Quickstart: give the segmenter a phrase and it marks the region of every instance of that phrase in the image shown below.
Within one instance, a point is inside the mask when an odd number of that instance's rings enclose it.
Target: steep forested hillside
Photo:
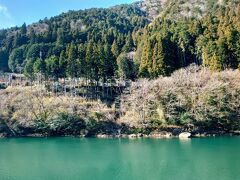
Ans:
[[[49,19],[45,19],[31,25],[27,26],[24,24],[19,28],[17,27],[0,31],[0,44],[1,46],[0,51],[1,63],[0,70],[8,70],[7,63],[11,71],[18,72],[27,62],[31,61],[35,62],[40,56],[40,50],[42,53],[42,58],[45,59],[55,55],[59,57],[61,53],[65,56],[69,54],[70,45],[72,42],[72,47],[77,54],[81,54],[81,58],[84,58],[81,53],[85,55],[85,51],[90,51],[88,55],[94,55],[97,48],[110,52],[103,52],[105,53],[109,53],[110,59],[119,55],[123,50],[128,51],[135,48],[132,43],[132,33],[147,25],[148,21],[146,17],[146,13],[142,11],[138,8],[130,5],[125,5],[121,6],[117,6],[109,9],[93,9],[77,11],[71,11]],[[111,53],[111,46],[113,50]]]
[[[168,1],[164,1],[165,8],[153,22],[142,30],[140,35],[138,36],[141,41],[139,41],[137,53],[134,60],[139,64],[139,75],[146,77],[155,77],[159,75],[169,75],[172,71],[181,67],[184,67],[192,63],[201,64],[209,67],[213,70],[222,70],[228,68],[238,68],[240,61],[240,5],[239,1],[220,1],[214,4],[213,1],[203,1],[199,0],[194,4],[190,4],[194,1]],[[193,15],[194,8],[192,5],[196,6],[201,3],[205,10],[204,13],[197,17]],[[175,2],[171,7],[168,12],[166,9],[169,2]],[[181,8],[186,6],[189,7],[189,13],[186,14],[184,8]]]
[[[77,11],[71,11],[49,19],[45,19],[28,26],[17,27],[0,31],[0,70],[18,72],[24,72],[29,77],[33,78],[34,74],[40,72],[56,78],[61,77],[85,77],[97,80],[106,80],[118,76],[133,79],[136,77],[156,77],[160,75],[168,75],[178,68],[186,66],[194,62],[209,67],[213,70],[222,70],[228,68],[238,68],[240,60],[240,0],[232,0],[145,0],[129,5],[123,5],[114,7],[107,9],[93,9]]]

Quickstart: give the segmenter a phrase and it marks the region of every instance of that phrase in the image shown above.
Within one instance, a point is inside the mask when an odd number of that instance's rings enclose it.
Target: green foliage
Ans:
[[[78,66],[77,51],[76,46],[72,43],[68,46],[67,57],[67,74],[72,78],[77,77],[78,73],[78,71],[77,64]]]
[[[46,70],[47,74],[51,77],[55,77],[57,80],[61,75],[61,71],[59,62],[59,58],[55,56],[52,56],[46,60]]]
[[[39,58],[34,62],[33,68],[35,73],[45,73],[46,71],[46,62],[43,60]]]
[[[8,59],[7,52],[5,51],[0,51],[0,71],[7,71],[8,69]]]
[[[9,67],[12,71],[13,72],[17,72],[17,68],[18,66],[22,66],[23,63],[25,59],[24,51],[25,47],[20,47],[15,49],[14,49],[10,55],[9,60]]]
[[[86,129],[86,122],[78,116],[69,114],[67,113],[59,113],[51,119],[47,121],[48,123],[49,128],[48,131],[49,131],[51,135],[80,135],[82,130]]]
[[[33,25],[29,25],[27,29],[25,22],[21,27],[17,27],[5,30],[0,30],[0,53],[2,49],[7,53],[6,56],[13,54],[8,63],[11,70],[15,72],[17,66],[20,66],[23,61],[27,59],[33,59],[33,61],[40,57],[40,51],[44,60],[52,56],[56,56],[59,57],[62,51],[65,55],[65,59],[69,63],[63,63],[66,69],[62,74],[72,77],[82,76],[95,79],[105,79],[113,77],[117,68],[116,67],[116,59],[123,49],[129,51],[133,49],[133,41],[131,33],[143,27],[149,22],[146,14],[137,7],[132,5],[123,5],[107,9],[94,9],[75,11],[70,11],[50,19],[44,19]],[[21,48],[23,56],[15,58],[16,51],[19,51],[19,47],[24,47]],[[104,51],[103,60],[99,59],[99,53]],[[84,71],[88,65],[88,72]],[[75,60],[78,65],[73,65]],[[87,64],[85,61],[86,59],[89,64]],[[89,42],[91,46],[89,50]],[[101,68],[104,72],[100,72]],[[77,72],[69,72],[74,70]]]
[[[154,20],[152,24],[143,29],[141,34],[136,37],[141,40],[138,43],[138,49],[137,58],[140,62],[139,75],[145,77],[156,77],[159,75],[167,75],[177,68],[187,66],[192,63],[202,64],[215,71],[219,71],[228,68],[236,69],[239,65],[239,38],[240,30],[239,17],[240,15],[238,10],[240,6],[238,1],[233,5],[230,0],[227,4],[232,8],[226,8],[209,5],[209,8],[205,15],[200,18],[195,18],[189,17],[180,18],[176,21],[171,18],[167,18],[162,16]],[[214,10],[214,14],[210,13]],[[184,5],[187,2],[183,2]]]
[[[136,68],[134,63],[133,60],[132,60],[128,58],[126,53],[121,53],[123,54],[120,54],[117,60],[118,70],[118,75],[124,79],[129,79],[134,80],[136,77]]]
[[[34,80],[35,76],[34,72],[34,68],[32,67],[34,67],[34,63],[33,60],[31,60],[27,61],[27,62],[24,69],[24,75],[30,79],[32,82]]]
[[[181,114],[180,118],[179,125],[185,125],[190,124],[194,122],[192,115],[188,114],[190,113],[184,112],[186,113]]]
[[[0,70],[8,70],[6,64],[8,63],[10,71],[19,72],[19,67],[23,68],[28,60],[32,59],[35,62],[39,57],[45,61],[54,56],[59,58],[59,62],[55,61],[58,67],[58,72],[50,74],[55,78],[62,77],[84,77],[88,79],[99,81],[106,81],[113,78],[122,67],[117,67],[117,58],[123,53],[135,53],[134,62],[134,67],[137,67],[137,71],[138,77],[155,78],[161,75],[166,76],[170,75],[176,69],[187,66],[193,63],[204,65],[215,71],[219,71],[228,68],[238,69],[240,62],[240,26],[239,1],[226,1],[215,3],[211,0],[205,1],[197,0],[194,5],[190,8],[187,1],[171,0],[154,10],[149,7],[144,12],[138,4],[118,6],[106,9],[92,9],[76,11],[71,11],[49,19],[44,19],[33,25],[27,27],[25,23],[20,27],[11,28],[6,30],[0,30]],[[149,15],[155,12],[161,14],[150,23],[149,19]],[[131,71],[132,65],[128,64],[129,68],[128,71]],[[132,78],[132,74],[125,78]]]

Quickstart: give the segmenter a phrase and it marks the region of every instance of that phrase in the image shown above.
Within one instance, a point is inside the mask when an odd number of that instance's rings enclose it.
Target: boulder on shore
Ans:
[[[191,137],[191,133],[187,132],[182,132],[184,133],[180,133],[179,136],[180,139],[186,139]]]
[[[7,137],[7,134],[3,133],[0,133],[0,138],[4,138]]]

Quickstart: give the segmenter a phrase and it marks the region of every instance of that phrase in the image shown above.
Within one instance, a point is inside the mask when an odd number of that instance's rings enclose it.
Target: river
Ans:
[[[156,180],[236,180],[240,178],[240,137],[218,137],[216,138],[207,138],[183,140],[175,139],[98,139],[60,138],[26,138],[0,139],[0,180]]]

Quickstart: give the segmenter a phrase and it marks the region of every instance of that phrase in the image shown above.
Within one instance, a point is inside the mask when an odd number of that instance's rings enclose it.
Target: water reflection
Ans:
[[[191,143],[192,139],[190,138],[183,138],[178,140],[183,144]]]

